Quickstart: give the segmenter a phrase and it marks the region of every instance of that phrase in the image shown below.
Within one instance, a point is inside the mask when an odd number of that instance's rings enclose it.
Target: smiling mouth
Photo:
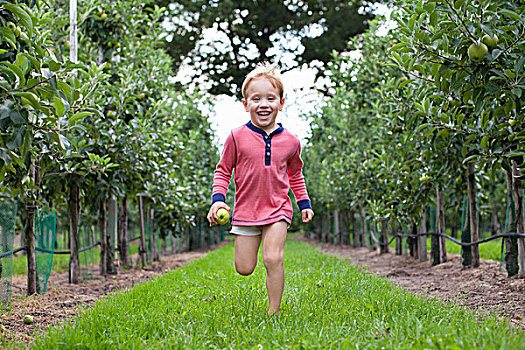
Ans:
[[[263,119],[267,119],[271,114],[271,112],[267,111],[269,112],[258,112],[257,114],[259,118]]]

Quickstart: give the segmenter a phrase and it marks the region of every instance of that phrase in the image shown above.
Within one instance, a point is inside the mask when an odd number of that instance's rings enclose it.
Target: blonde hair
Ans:
[[[281,100],[284,96],[284,87],[281,78],[280,70],[278,65],[267,62],[262,62],[257,65],[246,77],[242,85],[242,94],[243,98],[246,98],[246,91],[249,85],[253,80],[261,78],[265,78],[269,80],[273,87],[279,90]]]

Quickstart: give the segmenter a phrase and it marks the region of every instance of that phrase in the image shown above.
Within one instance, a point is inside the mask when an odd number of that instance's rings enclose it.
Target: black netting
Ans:
[[[46,210],[40,210],[36,213],[35,224],[35,239],[36,271],[37,283],[36,287],[37,293],[42,294],[46,292],[47,288],[47,283],[52,267],[54,254],[54,250],[56,238],[56,213]]]
[[[88,248],[93,246],[93,244],[97,241],[95,236],[97,231],[95,228],[95,226],[88,223],[82,223],[79,228],[79,253],[80,275],[81,280],[93,279],[94,275],[94,267],[97,262],[95,259],[99,252],[98,247],[88,249],[84,251],[84,248]]]

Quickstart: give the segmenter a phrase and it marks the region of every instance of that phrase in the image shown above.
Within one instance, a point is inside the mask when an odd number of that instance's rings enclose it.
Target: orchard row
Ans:
[[[312,115],[312,136],[304,154],[308,184],[318,214],[333,215],[334,211],[347,213],[350,228],[357,230],[357,220],[364,223],[368,220],[400,232],[411,233],[437,231],[444,233],[449,228],[462,230],[464,239],[472,242],[481,239],[481,228],[492,226],[494,231],[525,232],[522,186],[525,150],[525,119],[523,106],[525,97],[525,5],[516,2],[483,0],[474,2],[443,0],[424,1],[406,0],[395,3],[391,22],[379,21],[373,23],[367,33],[351,41],[349,50],[359,55],[335,54],[330,68],[334,83],[332,97],[317,115]],[[508,274],[525,276],[525,262],[523,238],[506,238],[506,265]],[[437,207],[436,228],[425,224],[429,206]],[[480,263],[478,245],[472,248],[472,260],[463,263],[476,266]],[[384,36],[379,29],[388,25],[394,27]],[[468,198],[466,209],[462,210],[464,197]],[[440,251],[441,260],[446,259],[446,251]],[[467,215],[460,226],[462,212]],[[436,248],[445,248],[443,241]]]
[[[0,197],[18,202],[25,209],[22,216],[26,247],[33,245],[35,211],[39,208],[51,209],[69,218],[58,230],[70,231],[71,253],[70,280],[78,283],[78,229],[80,217],[86,221],[101,220],[101,244],[106,241],[106,213],[108,201],[117,199],[121,213],[130,205],[137,205],[139,197],[146,208],[154,209],[156,227],[161,236],[184,231],[184,226],[195,224],[197,215],[207,207],[210,198],[209,187],[217,157],[209,122],[197,106],[203,103],[201,96],[189,94],[169,82],[171,59],[159,45],[163,34],[160,23],[163,9],[151,5],[151,1],[142,1],[139,6],[129,1],[110,2],[95,0],[78,2],[78,10],[61,1],[21,1],[17,3],[0,2]],[[29,276],[35,263],[28,257]],[[34,289],[30,280],[28,292],[33,293]]]

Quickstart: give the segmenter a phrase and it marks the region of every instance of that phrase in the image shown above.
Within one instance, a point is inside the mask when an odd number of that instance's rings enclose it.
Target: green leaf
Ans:
[[[19,83],[17,84],[20,86],[24,86],[26,81],[24,74],[21,69],[17,66],[8,62],[5,62],[5,61],[1,63],[3,64],[9,68],[17,75],[19,79]]]
[[[485,135],[482,139],[480,144],[482,149],[485,150],[487,149],[488,139],[488,135]]]
[[[7,148],[11,150],[17,150],[21,147],[23,143],[24,137],[27,127],[25,126],[21,126],[16,132],[16,133],[12,135],[12,137],[6,144]]]
[[[516,13],[508,9],[502,9],[497,12],[500,14],[506,15],[511,18],[518,21],[522,21],[521,20],[520,16]]]
[[[525,149],[520,149],[522,150],[516,150],[506,153],[505,156],[509,158],[514,157],[521,156],[525,156]]]
[[[56,72],[60,70],[61,66],[61,64],[54,61],[55,60],[51,60],[48,62],[49,68],[52,72]]]
[[[511,92],[519,98],[521,98],[522,94],[522,90],[519,88],[515,88],[511,89]]]
[[[18,47],[16,45],[17,41],[16,37],[12,30],[11,29],[4,27],[0,27],[0,31],[1,31],[3,36],[3,40],[7,41],[12,48],[15,49]]]
[[[41,106],[38,97],[34,94],[30,92],[16,91],[15,92],[11,92],[12,95],[17,96],[22,98],[22,104],[24,105],[29,104],[34,108],[37,110],[41,110]]]
[[[17,76],[15,72],[11,71],[13,70],[7,67],[8,66],[0,65],[0,71],[1,71],[7,74],[10,79],[14,85],[17,81]]]
[[[30,55],[26,53],[22,53],[31,63],[31,64],[35,69],[38,73],[40,73],[41,63],[41,61]]]
[[[58,117],[62,117],[64,114],[66,110],[65,106],[61,98],[55,96],[53,99],[54,101],[53,106],[55,109],[56,114]]]
[[[479,155],[477,154],[473,154],[475,155],[472,155],[464,159],[462,163],[465,164],[470,162],[470,161],[475,159],[479,157]]]
[[[93,114],[92,112],[84,111],[76,113],[68,120],[69,125],[73,125],[80,119]]]
[[[15,152],[11,151],[9,151],[9,154],[12,160],[15,163],[20,167],[23,169],[26,169],[26,167],[21,158]]]
[[[454,8],[456,9],[460,9],[462,7],[466,0],[456,0],[454,3]]]

